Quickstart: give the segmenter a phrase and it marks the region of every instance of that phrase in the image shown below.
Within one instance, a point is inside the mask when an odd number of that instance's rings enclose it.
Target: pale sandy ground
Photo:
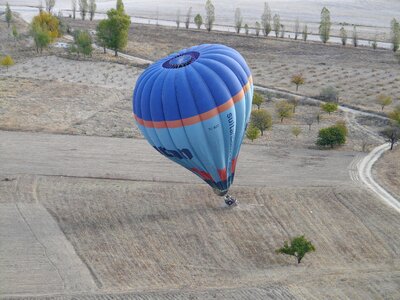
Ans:
[[[376,175],[379,183],[392,193],[395,198],[400,199],[400,146],[396,146],[393,151],[387,151],[374,167],[373,174]]]

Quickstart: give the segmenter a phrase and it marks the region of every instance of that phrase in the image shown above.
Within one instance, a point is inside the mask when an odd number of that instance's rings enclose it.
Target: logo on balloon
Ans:
[[[180,159],[192,159],[193,157],[192,153],[187,149],[186,148],[178,150],[169,150],[163,147],[159,147],[153,146],[156,150],[162,154],[167,157],[174,157]]]

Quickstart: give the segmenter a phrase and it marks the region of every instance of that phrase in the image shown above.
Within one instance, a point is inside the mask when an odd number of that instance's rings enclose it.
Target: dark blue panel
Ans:
[[[196,71],[195,67],[200,64],[193,64],[187,70],[188,75],[187,80],[191,89],[193,96],[194,101],[199,113],[206,112],[216,107],[215,100],[214,102],[213,96],[210,92],[209,88],[204,80],[204,77]]]
[[[142,110],[141,106],[143,101],[146,101],[144,95],[143,97],[144,88],[148,82],[148,79],[154,75],[154,74],[159,72],[159,70],[157,69],[146,69],[146,71],[142,73],[138,80],[137,81],[134,92],[133,103],[134,112],[137,116],[141,117],[142,115]]]
[[[237,77],[237,73],[235,73],[225,64],[215,60],[211,59],[202,58],[201,63],[203,67],[208,68],[215,73],[217,77],[221,78],[223,80],[224,84],[228,89],[231,97],[235,95],[242,90],[244,85],[241,80]]]
[[[158,72],[154,72],[149,78],[146,82],[143,88],[141,96],[141,100],[139,100],[141,105],[141,114],[142,114],[141,118],[145,120],[149,120],[154,121],[151,116],[150,98],[152,90],[152,88],[155,82],[160,75],[162,73]]]
[[[165,78],[168,73],[166,72],[160,72],[159,75],[154,82],[151,92],[150,96],[149,107],[151,118],[154,121],[161,121],[165,119],[164,116],[164,106],[162,102],[162,92]]]
[[[189,48],[170,55],[149,66],[138,79],[134,92],[134,112],[136,116],[147,121],[172,121],[192,117],[210,110],[224,103],[240,91],[247,82],[250,72],[241,55],[236,51],[228,47],[221,45],[206,44]],[[163,83],[167,77],[169,81]]]
[[[218,50],[214,51],[210,49],[208,49],[201,54],[206,55],[210,53],[220,54],[226,56],[227,56],[233,59],[239,63],[244,71],[246,72],[247,76],[251,76],[251,72],[246,62],[242,56],[241,57],[240,53],[233,49],[222,45],[217,45],[223,47],[218,47]]]
[[[199,63],[200,64],[193,64],[192,68],[195,72],[191,72],[191,75],[189,79],[192,87],[196,87],[196,81],[199,81],[205,87],[203,95],[196,93],[196,97],[195,97],[199,104],[197,105],[201,107],[201,111],[203,111],[203,107],[206,108],[213,108],[219,106],[223,104],[232,97],[229,90],[226,86],[223,80],[210,68]],[[197,79],[198,76],[201,79]]]
[[[167,75],[164,81],[162,91],[162,104],[164,112],[165,120],[172,120],[181,119],[178,103],[176,100],[177,98],[175,86],[175,78],[177,73],[175,72],[167,72],[166,71]]]
[[[204,63],[202,64],[209,62],[211,59],[224,65],[231,70],[239,80],[241,84],[240,88],[236,93],[248,82],[248,77],[249,77],[245,71],[239,63],[231,57],[218,53],[208,53],[210,54],[205,54],[199,62],[200,63]],[[226,77],[225,72],[222,72],[221,76]]]
[[[175,69],[176,75],[173,89],[174,87],[176,94],[176,98],[171,101],[176,101],[179,108],[180,115],[175,116],[174,120],[179,119],[183,119],[194,116],[198,115],[200,112],[196,104],[195,100],[193,96],[192,90],[188,81],[188,77],[187,72],[188,68],[182,68],[178,69]],[[201,93],[206,89],[202,86],[194,93]]]

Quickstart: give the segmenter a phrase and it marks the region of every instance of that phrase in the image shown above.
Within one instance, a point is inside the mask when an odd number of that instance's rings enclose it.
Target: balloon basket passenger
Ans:
[[[225,195],[224,198],[225,204],[230,207],[235,206],[239,205],[238,204],[238,201],[233,197],[229,195]]]

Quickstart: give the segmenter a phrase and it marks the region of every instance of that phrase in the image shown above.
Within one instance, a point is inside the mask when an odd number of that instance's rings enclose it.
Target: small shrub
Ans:
[[[299,86],[304,84],[305,83],[305,79],[303,75],[301,73],[293,75],[291,79],[291,83],[292,83],[296,85],[296,91],[298,91],[298,88]]]
[[[283,122],[284,118],[288,118],[292,116],[293,114],[293,104],[288,103],[288,101],[284,100],[282,100],[277,103],[276,103],[275,107],[278,115],[280,118],[281,122]]]
[[[378,103],[381,107],[382,111],[384,110],[385,106],[391,105],[393,101],[392,97],[384,94],[382,94],[377,97],[377,105]]]
[[[252,142],[259,137],[261,132],[260,131],[258,128],[252,125],[250,125],[247,130],[246,133],[246,137],[252,141]]]
[[[263,135],[263,132],[268,129],[272,127],[272,118],[268,111],[267,111],[263,109],[258,109],[260,110],[256,110],[252,111],[251,116],[250,122],[251,126],[258,128],[261,132],[261,135]]]
[[[6,67],[8,72],[8,68],[13,65],[15,64],[11,56],[10,55],[6,55],[8,56],[3,57],[0,62],[1,66]]]
[[[200,14],[197,14],[194,18],[194,23],[196,24],[197,28],[197,29],[201,29],[200,28],[203,23],[203,20]]]
[[[388,114],[389,118],[390,118],[396,123],[400,126],[400,105],[397,105],[395,109],[391,112]]]
[[[339,96],[339,92],[334,87],[330,86],[323,88],[320,93],[319,97],[321,100],[334,102],[338,102]]]
[[[303,131],[302,130],[300,127],[296,126],[292,128],[292,134],[297,138],[299,134]]]
[[[321,105],[322,110],[323,110],[329,114],[331,114],[331,113],[336,111],[338,108],[338,104],[333,102],[328,102]]]
[[[252,103],[257,106],[257,107],[259,110],[261,105],[264,101],[263,96],[260,94],[256,92],[254,92],[253,99]]]
[[[294,256],[297,258],[297,262],[299,265],[302,259],[306,254],[310,252],[314,252],[316,250],[314,246],[311,242],[306,239],[304,235],[293,238],[290,242],[290,246],[287,241],[284,242],[284,246],[276,250],[276,253],[280,254],[284,254]]]

